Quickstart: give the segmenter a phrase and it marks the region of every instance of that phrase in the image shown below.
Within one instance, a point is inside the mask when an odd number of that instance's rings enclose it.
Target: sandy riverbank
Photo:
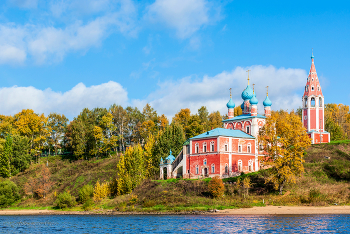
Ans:
[[[207,212],[203,211],[197,212],[195,211],[177,212],[119,212],[111,210],[79,211],[65,211],[43,210],[0,210],[0,215],[58,215],[123,215],[160,215],[158,214],[166,215],[170,215],[174,214],[181,215],[190,215],[194,214],[201,215],[295,215],[302,214],[300,215],[315,214],[350,214],[350,206],[335,206],[323,207],[301,206],[267,206],[265,207],[259,207],[236,209],[216,210],[216,212]]]
[[[265,207],[255,207],[251,208],[233,209],[222,210],[214,213],[215,214],[239,215],[274,215],[287,214],[285,215],[292,214],[290,215],[299,214],[350,214],[350,206],[333,206],[325,207],[303,206],[267,206]]]

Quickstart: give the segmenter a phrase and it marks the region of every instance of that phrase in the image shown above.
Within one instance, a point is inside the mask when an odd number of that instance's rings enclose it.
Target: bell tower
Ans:
[[[319,80],[317,75],[315,66],[313,53],[312,52],[311,61],[311,66],[305,87],[304,92],[302,99],[302,121],[304,126],[307,130],[307,132],[312,139],[313,144],[321,143],[325,143],[330,141],[330,136],[328,132],[325,132],[324,125],[324,98]]]

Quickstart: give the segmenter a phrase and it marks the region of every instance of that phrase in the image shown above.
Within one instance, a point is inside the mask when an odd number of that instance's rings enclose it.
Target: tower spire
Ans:
[[[268,87],[270,86],[266,86],[267,92],[267,97],[268,95]]]
[[[230,92],[230,98],[231,100],[232,96],[231,92],[232,88],[229,88]]]
[[[255,93],[254,88],[255,84],[253,84],[253,95]]]
[[[250,79],[249,76],[249,70],[250,72],[249,68],[246,72],[248,72],[248,86],[249,84]]]

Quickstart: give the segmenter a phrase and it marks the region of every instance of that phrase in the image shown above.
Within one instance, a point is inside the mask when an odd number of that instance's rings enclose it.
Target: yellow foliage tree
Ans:
[[[93,199],[96,202],[98,202],[107,197],[111,193],[109,183],[107,182],[105,182],[101,184],[100,183],[98,180],[94,188]]]
[[[275,186],[275,189],[278,189],[281,195],[284,187],[288,183],[295,183],[297,176],[300,176],[304,172],[303,163],[303,156],[304,150],[308,148],[311,144],[311,140],[307,134],[305,129],[302,124],[299,117],[294,112],[290,113],[283,111],[273,112],[272,113],[271,117],[267,118],[266,123],[259,133],[259,143],[262,144],[266,155],[262,160],[264,164],[271,167],[270,171],[271,173],[267,181],[273,182]]]
[[[43,148],[47,138],[49,137],[49,133],[50,129],[47,125],[47,117],[44,116],[44,114],[38,115],[34,111],[30,109],[25,109],[27,110],[23,110],[14,116],[14,121],[13,123],[15,130],[19,135],[28,137],[30,141],[31,154],[38,155]]]
[[[144,150],[144,157],[145,173],[145,177],[148,178],[152,175],[153,175],[153,171],[157,168],[154,168],[153,156],[152,151],[155,141],[155,140],[152,134],[149,134],[149,136],[145,145]]]

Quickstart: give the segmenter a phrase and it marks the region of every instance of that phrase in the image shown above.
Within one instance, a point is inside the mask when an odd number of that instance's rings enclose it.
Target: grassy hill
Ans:
[[[319,145],[312,145],[305,153],[304,162],[305,173],[297,180],[296,184],[285,186],[284,195],[278,195],[271,184],[266,184],[265,180],[268,175],[268,171],[264,170],[232,178],[224,179],[225,187],[225,198],[214,199],[209,195],[208,184],[211,179],[197,180],[174,179],[163,181],[156,181],[146,180],[129,195],[114,197],[107,199],[95,204],[95,208],[107,208],[122,211],[174,211],[220,209],[227,208],[272,205],[315,205],[319,206],[336,204],[341,205],[350,204],[350,140]],[[39,176],[42,166],[36,164],[11,179],[20,189],[23,198],[12,206],[19,208],[52,207],[57,194],[67,191],[77,198],[79,189],[86,184],[94,185],[98,181],[115,181],[118,156],[111,158],[88,161],[84,160],[72,162],[68,160],[63,160],[58,156],[48,158],[48,165],[52,175],[51,179],[54,183],[50,193],[45,199],[41,199],[25,196],[24,186],[30,179]],[[237,180],[250,177],[252,185],[249,191],[249,196],[243,196],[235,184]],[[82,210],[80,204],[74,210]],[[47,164],[46,159],[42,159],[42,164]]]

